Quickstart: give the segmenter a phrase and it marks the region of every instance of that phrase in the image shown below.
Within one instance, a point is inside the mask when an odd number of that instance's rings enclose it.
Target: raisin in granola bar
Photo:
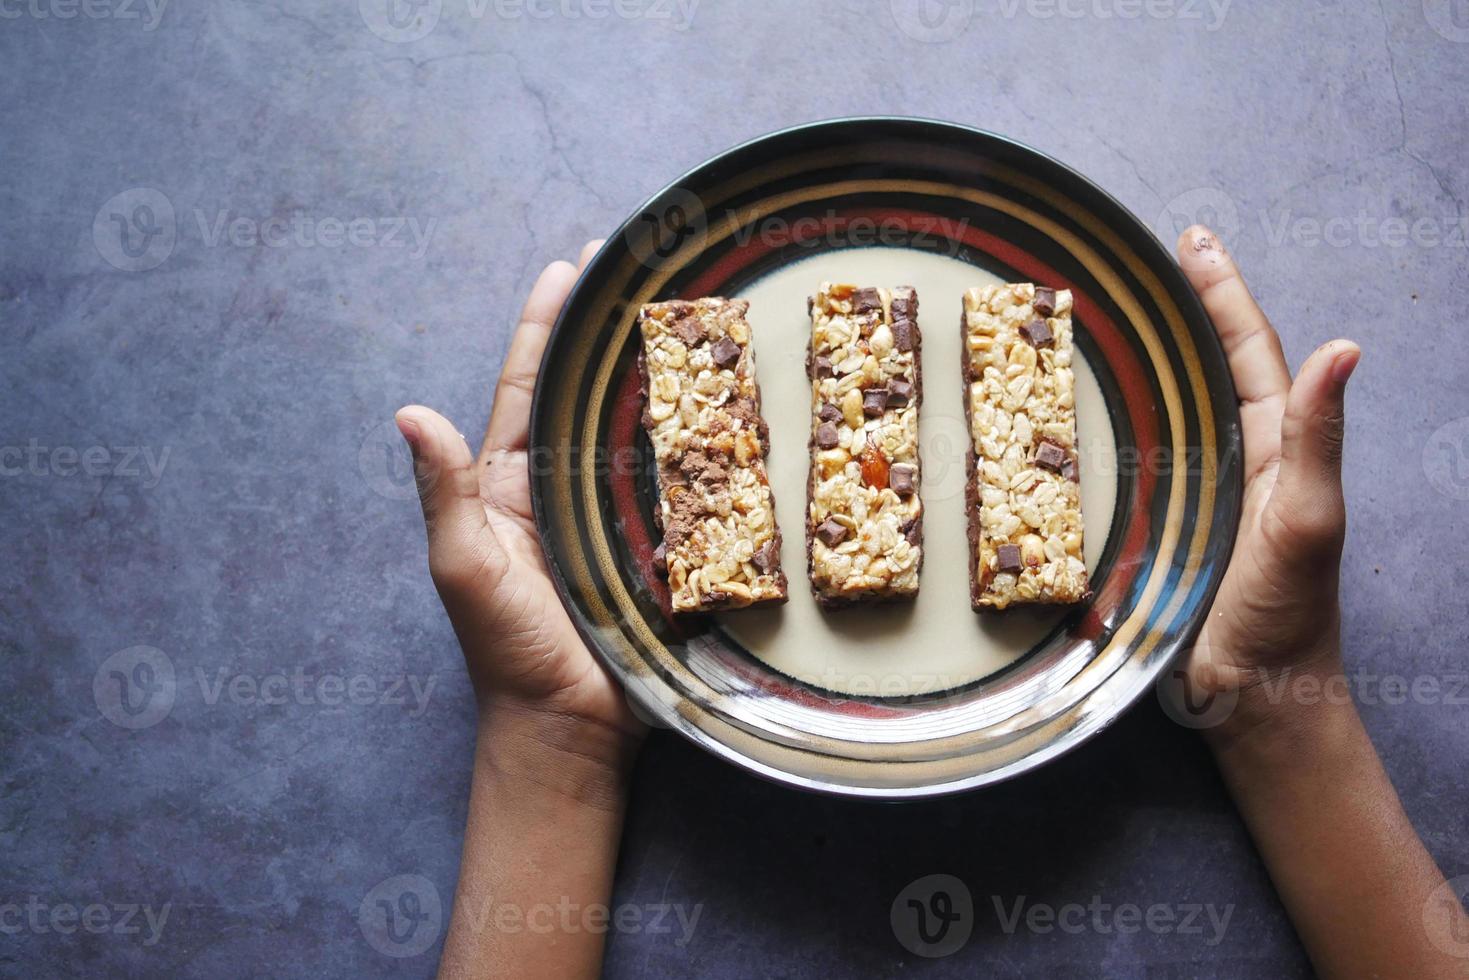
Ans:
[[[768,429],[761,416],[759,390],[755,379],[746,301],[706,298],[644,305],[638,318],[643,343],[638,361],[647,405],[642,420],[654,448],[659,483],[659,505],[655,515],[664,537],[654,559],[667,576],[673,612],[687,614],[786,600],[788,583],[780,565],[781,540],[765,465],[769,442]]]
[[[810,580],[818,603],[829,608],[860,602],[911,598],[917,594],[922,557],[922,505],[919,493],[918,421],[921,398],[920,349],[916,292],[909,286],[890,290],[826,283],[811,300],[812,334],[807,366],[812,382],[812,461],[808,486],[807,541]]]
[[[1071,310],[1072,294],[1023,283],[969,289],[964,296],[963,319],[965,398],[971,438],[966,494],[971,552],[971,596],[974,609],[1002,609],[1015,604],[1069,604],[1089,597],[1088,575],[1083,558],[1083,528],[1077,467]]]

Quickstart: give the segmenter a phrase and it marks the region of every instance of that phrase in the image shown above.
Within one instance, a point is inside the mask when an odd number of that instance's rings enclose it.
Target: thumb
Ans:
[[[1291,533],[1292,538],[1307,551],[1339,551],[1345,527],[1345,508],[1341,479],[1341,469],[1344,429],[1344,397],[1346,384],[1361,358],[1361,350],[1351,341],[1336,340],[1319,347],[1303,365],[1289,391],[1282,421],[1280,473],[1270,501],[1273,514]]]
[[[504,556],[495,544],[480,494],[477,466],[464,439],[447,419],[427,408],[415,405],[402,408],[394,418],[413,454],[419,492],[428,535],[430,568],[436,585],[442,590],[459,591],[471,585],[475,577],[487,570],[493,571],[503,566]]]

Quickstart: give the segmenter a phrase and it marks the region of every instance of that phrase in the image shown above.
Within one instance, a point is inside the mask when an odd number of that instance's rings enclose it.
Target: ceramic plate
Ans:
[[[1170,254],[1143,224],[1087,179],[1034,150],[992,134],[931,120],[872,118],[831,121],[783,131],[734,148],[677,180],[632,217],[588,266],[567,303],[546,351],[532,411],[532,488],[538,525],[562,599],[589,644],[643,712],[724,758],[781,783],[842,794],[895,799],[947,793],[998,781],[1042,764],[1098,733],[1143,695],[1201,624],[1230,554],[1241,499],[1240,434],[1235,393],[1213,328]],[[960,311],[963,289],[995,281],[1028,281],[1073,290],[1082,502],[1094,598],[1072,609],[978,615],[969,609],[963,503],[965,427],[962,405]],[[669,616],[667,590],[653,568],[655,488],[651,449],[641,429],[635,318],[643,302],[707,295],[747,297],[757,374],[772,435],[769,467],[792,597],[785,606],[690,618]],[[803,543],[810,391],[803,367],[809,328],[805,299],[822,280],[918,288],[925,396],[920,420],[926,555],[917,603],[822,612],[808,587]]]

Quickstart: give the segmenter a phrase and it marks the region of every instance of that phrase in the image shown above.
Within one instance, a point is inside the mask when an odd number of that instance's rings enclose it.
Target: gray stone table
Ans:
[[[1366,349],[1349,401],[1347,460],[1351,529],[1343,578],[1346,650],[1367,722],[1415,823],[1449,876],[1469,873],[1464,565],[1469,556],[1469,353],[1465,353],[1469,4],[1464,0],[931,0],[682,0],[424,0],[406,12],[385,1],[0,0],[0,738],[0,971],[18,976],[429,976],[443,938],[431,924],[399,945],[359,927],[359,911],[413,893],[425,915],[452,895],[466,806],[473,709],[457,646],[426,576],[423,535],[389,419],[399,404],[421,399],[477,433],[519,304],[541,266],[609,231],[662,182],[734,142],[801,121],[855,113],[949,118],[1017,137],[1084,171],[1163,232],[1196,216],[1218,223],[1298,363],[1317,343],[1345,333]],[[924,805],[878,807],[803,795],[752,779],[667,734],[653,737],[640,762],[614,899],[629,911],[608,946],[610,977],[773,976],[1283,977],[1309,974],[1304,954],[1201,744],[1147,703],[1073,757],[995,790]],[[889,925],[889,905],[910,882],[933,873],[961,878],[974,898],[973,936],[953,956],[924,960],[904,950]],[[162,693],[134,715],[116,701],[117,673],[142,690]],[[1176,918],[1137,930],[1124,907],[1158,905]]]

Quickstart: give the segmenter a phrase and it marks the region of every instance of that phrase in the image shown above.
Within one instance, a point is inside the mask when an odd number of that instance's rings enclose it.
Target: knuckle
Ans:
[[[1285,445],[1299,447],[1299,451],[1293,455],[1319,456],[1324,462],[1339,466],[1343,455],[1345,432],[1345,415],[1339,408],[1321,415],[1288,405],[1282,420],[1282,440]]]
[[[1271,357],[1284,362],[1285,354],[1282,339],[1279,332],[1267,321],[1257,330]]]
[[[1287,443],[1300,440],[1308,431],[1310,416],[1300,405],[1292,402],[1288,397],[1281,421],[1282,442]]]
[[[1345,510],[1339,498],[1334,500],[1321,493],[1316,498],[1295,496],[1278,512],[1276,521],[1265,527],[1275,547],[1285,552],[1300,554],[1314,560],[1340,554],[1345,541],[1346,523]]]
[[[473,569],[467,563],[445,554],[445,548],[430,548],[429,565],[431,578],[437,588],[442,592],[457,593],[463,591],[473,578]]]
[[[536,372],[511,369],[503,372],[500,376],[498,386],[501,391],[513,390],[529,394],[533,393],[536,381]]]
[[[479,477],[472,467],[447,464],[436,464],[425,461],[415,467],[415,481],[426,519],[430,525],[436,524],[441,514],[454,511],[454,502],[463,499],[473,499],[479,496]]]
[[[485,595],[502,581],[508,569],[507,557],[495,547],[483,547],[481,542],[467,540],[462,537],[445,537],[459,532],[441,528],[439,533],[431,541],[429,551],[429,567],[431,578],[441,595],[448,597],[461,598],[476,594]]]
[[[427,505],[431,505],[441,480],[441,468],[426,460],[420,460],[415,462],[414,470],[415,482],[420,499]]]
[[[1345,431],[1345,422],[1344,413],[1337,411],[1324,416],[1321,421],[1320,437],[1323,455],[1328,462],[1339,466],[1343,456]]]
[[[1327,517],[1309,522],[1303,526],[1302,533],[1308,548],[1318,554],[1339,555],[1343,549],[1345,541],[1345,518]]]

